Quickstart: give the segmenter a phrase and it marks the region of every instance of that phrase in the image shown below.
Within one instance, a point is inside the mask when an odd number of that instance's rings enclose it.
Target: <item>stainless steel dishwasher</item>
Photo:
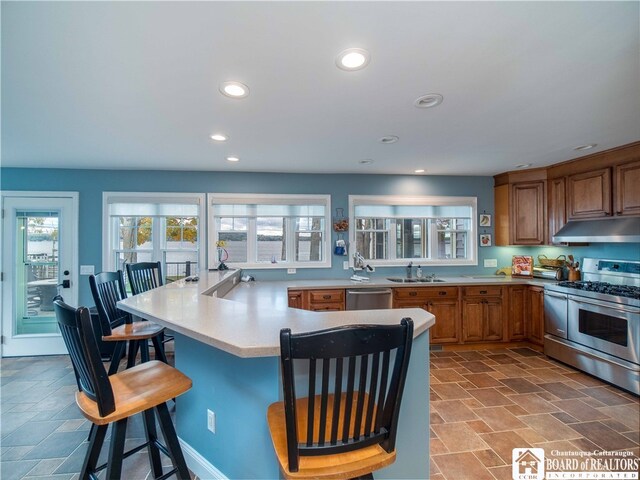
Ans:
[[[363,310],[384,309],[388,309],[392,308],[392,290],[389,288],[363,288],[359,289],[348,289],[346,292],[346,310]]]

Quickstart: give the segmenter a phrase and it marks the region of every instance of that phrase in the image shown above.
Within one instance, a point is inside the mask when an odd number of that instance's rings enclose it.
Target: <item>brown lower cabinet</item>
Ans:
[[[430,344],[456,343],[460,342],[460,311],[457,287],[419,287],[415,288],[394,288],[393,303],[393,308],[422,308],[433,314],[437,319],[436,323],[430,330]]]
[[[544,287],[521,285],[482,285],[458,287],[451,286],[405,287],[393,288],[393,308],[423,308],[436,316],[436,323],[430,330],[430,343],[438,344],[515,341],[529,340],[534,343],[542,345],[544,334]],[[345,309],[345,289],[306,290],[288,290],[289,307],[317,311],[340,311]]]
[[[503,303],[501,297],[479,297],[465,296],[462,301],[463,329],[463,342],[472,342],[499,341],[503,339]]]
[[[544,287],[530,286],[527,289],[526,301],[527,299],[526,310],[529,322],[528,323],[528,339],[533,343],[543,345],[544,339]]]

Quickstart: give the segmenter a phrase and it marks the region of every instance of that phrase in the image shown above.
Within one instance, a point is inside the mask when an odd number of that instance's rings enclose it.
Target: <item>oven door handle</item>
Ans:
[[[582,297],[569,296],[569,299],[577,303],[586,304],[618,311],[634,314],[640,313],[640,309],[632,307],[628,307],[623,305],[613,304],[608,304],[594,301],[590,301],[586,300]]]

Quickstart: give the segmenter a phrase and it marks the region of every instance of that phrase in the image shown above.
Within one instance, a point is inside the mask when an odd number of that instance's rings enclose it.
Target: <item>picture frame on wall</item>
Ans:
[[[481,234],[480,237],[480,246],[483,247],[487,247],[492,245],[492,235],[490,234]]]
[[[490,227],[491,225],[491,215],[489,214],[484,214],[484,213],[479,215],[479,226],[482,227]]]

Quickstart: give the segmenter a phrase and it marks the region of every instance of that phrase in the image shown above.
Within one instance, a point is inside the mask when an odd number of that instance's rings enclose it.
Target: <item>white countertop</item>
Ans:
[[[276,356],[280,354],[279,333],[282,328],[289,328],[295,333],[311,331],[352,324],[396,324],[405,316],[414,320],[414,337],[423,333],[435,323],[435,316],[420,308],[329,312],[314,312],[287,307],[287,288],[300,282],[260,282],[240,283],[223,298],[207,295],[226,282],[238,282],[238,271],[202,273],[198,282],[188,282],[181,280],[119,302],[118,307],[132,314],[160,324],[175,331],[240,357],[253,357]]]

